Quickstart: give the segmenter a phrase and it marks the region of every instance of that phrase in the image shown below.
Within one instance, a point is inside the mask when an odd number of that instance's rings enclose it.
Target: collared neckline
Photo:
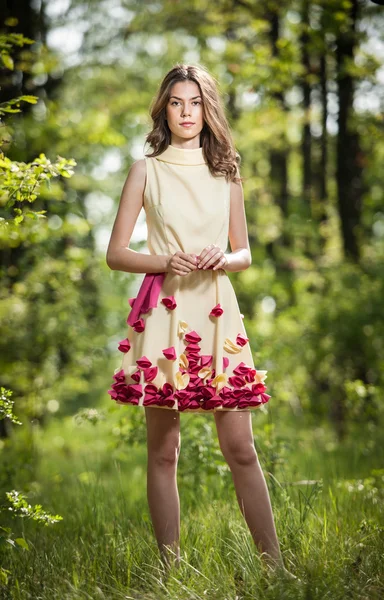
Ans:
[[[159,155],[154,158],[160,161],[174,164],[185,165],[199,165],[206,164],[203,154],[202,147],[194,149],[189,149],[179,148],[169,144],[167,148]]]

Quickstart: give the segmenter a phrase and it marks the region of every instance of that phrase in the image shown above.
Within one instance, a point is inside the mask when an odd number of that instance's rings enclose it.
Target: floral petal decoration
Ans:
[[[175,386],[177,390],[181,390],[186,388],[190,381],[190,375],[187,373],[181,374],[183,373],[177,372],[174,379],[175,381]]]
[[[210,367],[203,367],[198,371],[197,375],[202,379],[206,378],[207,376],[211,375],[212,371]]]
[[[223,371],[227,366],[228,368],[229,362],[229,361],[228,357],[223,357]]]
[[[128,338],[121,340],[118,344],[118,350],[124,353],[127,353],[129,350],[131,346],[130,342]]]
[[[202,367],[206,367],[211,365],[213,360],[213,356],[211,355],[202,355],[201,358],[201,365]]]
[[[144,380],[150,382],[154,380],[158,373],[158,368],[157,366],[153,366],[153,367],[146,368],[142,371],[144,371]]]
[[[145,323],[143,318],[140,318],[133,323],[132,327],[134,330],[135,331],[139,333],[145,330]]]
[[[185,354],[183,353],[182,353],[179,358],[179,368],[181,368],[187,370],[189,365],[189,361]]]
[[[176,352],[174,346],[161,350],[166,358],[170,360],[175,360],[176,358]]]
[[[241,352],[241,348],[231,340],[229,339],[231,338],[227,338],[224,340],[224,344],[223,346],[226,351],[232,354],[235,354]]]
[[[139,368],[144,369],[149,367],[153,364],[152,363],[146,356],[142,356],[141,358],[136,360],[136,364],[137,364]]]
[[[255,382],[258,383],[263,383],[267,376],[267,370],[258,370],[255,377]]]
[[[182,335],[183,334],[187,331],[188,327],[188,325],[185,321],[181,320],[180,320],[178,324],[178,335]]]
[[[249,338],[240,333],[239,333],[236,338],[236,342],[238,345],[243,346],[249,341]]]
[[[169,310],[173,310],[176,308],[177,304],[175,300],[175,298],[172,294],[172,296],[164,297],[161,301]]]
[[[136,299],[136,297],[133,297],[128,299],[128,303],[129,303],[132,308],[134,304],[134,302]]]
[[[224,387],[228,380],[228,376],[226,373],[222,373],[218,375],[210,382],[211,385],[216,387],[217,394],[223,387]]]
[[[209,315],[210,316],[212,316],[217,317],[222,315],[224,311],[219,302],[211,311]]]
[[[188,332],[190,333],[185,334],[184,338],[188,343],[197,344],[202,339],[197,332],[193,330],[194,331]]]

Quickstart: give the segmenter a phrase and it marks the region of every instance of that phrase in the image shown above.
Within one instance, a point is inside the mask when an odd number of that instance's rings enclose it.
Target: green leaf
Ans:
[[[3,53],[1,56],[2,61],[5,67],[11,70],[15,69],[14,68],[14,64],[13,60],[9,54]]]
[[[24,95],[20,97],[19,100],[23,100],[27,102],[32,104],[36,104],[38,100],[38,98],[37,96],[29,95]]]
[[[15,538],[15,542],[20,546],[24,548],[24,549],[29,551],[29,547],[28,544],[24,538]]]

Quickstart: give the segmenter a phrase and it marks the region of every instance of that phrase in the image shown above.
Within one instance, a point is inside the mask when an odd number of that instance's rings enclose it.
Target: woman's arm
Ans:
[[[230,200],[229,238],[232,252],[223,254],[229,263],[222,268],[227,271],[235,272],[247,269],[251,265],[252,260],[248,237],[247,225],[246,220],[243,190],[241,182],[237,183],[231,181]]]
[[[133,163],[129,172],[122,191],[119,205],[107,251],[106,258],[107,265],[113,270],[118,270],[133,273],[154,273],[166,271],[171,255],[150,255],[137,252],[129,248],[132,234],[141,209],[143,206],[143,197],[146,179],[146,168],[145,159],[141,159]]]

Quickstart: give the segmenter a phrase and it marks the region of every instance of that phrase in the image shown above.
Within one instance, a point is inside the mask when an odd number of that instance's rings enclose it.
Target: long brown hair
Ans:
[[[235,148],[233,138],[225,114],[225,110],[218,89],[217,82],[207,70],[200,65],[194,65],[176,64],[165,76],[151,105],[150,114],[153,121],[153,128],[146,137],[146,142],[150,144],[153,150],[147,157],[155,157],[162,153],[167,148],[171,141],[171,133],[166,118],[166,107],[171,95],[172,86],[179,81],[194,81],[199,87],[203,102],[203,111],[204,125],[200,134],[201,145],[204,157],[212,175],[217,176],[225,176],[226,180],[238,182],[242,180],[239,176],[238,167],[241,161],[240,155]]]

